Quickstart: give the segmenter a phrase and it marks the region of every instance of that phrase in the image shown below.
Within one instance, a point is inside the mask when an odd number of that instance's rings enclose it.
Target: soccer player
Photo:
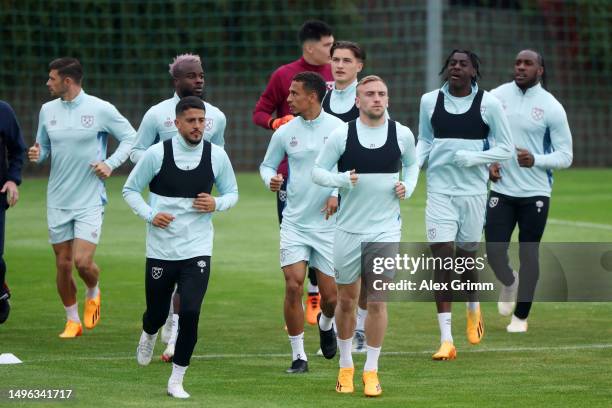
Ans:
[[[327,137],[334,129],[343,124],[341,120],[323,111],[320,103],[326,92],[325,80],[318,74],[313,72],[305,72],[295,75],[289,89],[288,103],[293,114],[298,117],[277,130],[273,135],[260,168],[260,174],[266,186],[272,191],[277,192],[285,181],[283,175],[276,170],[283,157],[288,156],[291,178],[287,185],[287,196],[280,233],[280,261],[285,280],[284,315],[292,351],[292,363],[287,373],[303,373],[308,371],[307,355],[304,350],[304,311],[301,302],[307,262],[316,271],[321,295],[321,311],[318,316],[321,350],[325,358],[330,359],[335,356],[337,347],[334,331],[332,326],[336,304],[336,290],[332,258],[335,215],[338,205],[337,193],[332,188],[322,187],[312,181],[311,172],[318,153],[324,149]]]
[[[29,161],[40,163],[51,156],[51,167],[47,193],[47,213],[49,236],[56,258],[58,292],[65,308],[67,320],[64,331],[60,334],[60,338],[73,338],[82,335],[82,325],[79,317],[76,297],[77,289],[72,273],[73,263],[87,287],[84,315],[85,328],[92,329],[99,323],[101,298],[99,286],[99,268],[93,261],[96,248],[100,238],[105,205],[107,201],[104,182],[118,166],[127,160],[136,132],[130,124],[112,104],[85,93],[81,86],[83,71],[80,63],[76,58],[62,57],[49,63],[49,76],[47,86],[51,95],[58,98],[44,104],[41,109],[35,145],[28,150]],[[120,144],[112,155],[106,159],[108,137],[110,133]]]
[[[181,98],[191,96],[203,97],[205,82],[200,56],[192,54],[183,54],[177,56],[169,66],[169,73],[173,79],[175,92],[172,98],[163,101],[151,107],[145,114],[138,129],[136,141],[130,155],[132,162],[137,163],[144,153],[152,144],[170,139],[178,134],[174,122],[176,105]],[[222,111],[204,100],[206,111],[206,120],[203,139],[224,148],[224,134],[226,126],[226,117]],[[162,355],[163,361],[171,361],[174,351],[178,328],[179,298],[174,295],[168,318],[162,332],[162,341],[168,344]]]
[[[344,122],[355,120],[359,117],[359,110],[355,104],[356,97],[357,77],[358,73],[362,71],[366,57],[365,52],[358,43],[347,41],[336,41],[330,50],[332,73],[334,80],[333,88],[326,93],[322,105],[325,111],[339,118]],[[353,353],[366,353],[365,329],[364,325],[367,314],[365,280],[362,281],[357,310],[357,317],[352,348]]]
[[[179,330],[173,359],[173,367],[167,388],[168,394],[176,398],[189,398],[183,387],[183,379],[196,343],[200,310],[209,280],[213,238],[212,213],[216,211],[224,211],[234,206],[238,199],[238,191],[235,177],[229,158],[223,149],[204,140],[203,136],[205,125],[205,104],[199,97],[189,96],[181,99],[176,105],[174,122],[179,135],[149,148],[130,174],[123,189],[123,196],[134,212],[147,222],[145,282],[146,298],[146,310],[143,316],[143,329],[137,349],[137,362],[144,366],[150,363],[159,329],[163,326],[168,314],[171,297],[176,283],[180,295]],[[147,204],[140,193],[148,186],[151,200]],[[214,197],[210,194],[214,183],[221,196]]]
[[[478,56],[468,50],[453,50],[447,58],[440,73],[446,81],[440,89],[424,94],[421,99],[417,151],[419,166],[427,168],[426,232],[433,256],[443,258],[473,258],[481,238],[485,214],[488,176],[485,164],[508,159],[512,153],[509,125],[498,100],[478,87],[477,82],[480,76]],[[457,357],[451,330],[451,308],[452,292],[438,289],[435,294],[441,338],[441,347],[433,356],[433,360],[450,360]],[[484,325],[476,292],[469,292],[467,310],[467,337],[470,344],[478,344],[484,334]],[[441,283],[450,282],[454,270],[438,268],[434,272],[434,281]],[[478,281],[476,271],[472,267],[461,275],[462,280]]]
[[[314,182],[323,186],[340,188],[342,202],[338,212],[334,241],[334,253],[333,257],[338,294],[336,313],[337,341],[340,354],[340,368],[336,388],[338,393],[349,393],[354,391],[354,368],[351,351],[352,338],[355,327],[355,309],[360,290],[361,252],[361,242],[399,242],[401,238],[401,221],[399,200],[410,197],[415,188],[418,176],[414,137],[409,128],[388,119],[385,114],[389,100],[387,86],[381,78],[376,76],[367,76],[358,81],[356,102],[360,115],[358,119],[343,125],[331,133],[325,147],[318,156],[312,174]],[[378,396],[383,392],[377,375],[379,357],[387,324],[386,302],[368,299],[365,325],[367,356],[363,372],[364,392],[366,396]],[[400,167],[403,172],[403,181],[399,181]]]
[[[507,327],[507,332],[526,332],[528,318],[539,274],[539,243],[544,232],[547,218],[552,187],[552,170],[566,168],[572,164],[572,138],[564,108],[545,88],[545,67],[541,54],[527,48],[517,54],[514,66],[514,81],[501,85],[491,91],[501,102],[509,122],[516,153],[512,159],[501,163],[494,163],[489,168],[490,178],[493,182],[490,193],[485,231],[488,260],[496,275],[503,284],[498,305],[499,313],[505,316],[512,314],[511,322]],[[519,223],[520,266],[518,274],[510,266],[507,250],[514,228]]]
[[[304,23],[300,29],[298,35],[302,50],[302,55],[298,60],[282,66],[275,70],[272,74],[265,90],[258,100],[254,110],[252,119],[255,124],[266,129],[276,130],[284,124],[293,119],[287,100],[289,90],[293,77],[298,73],[307,71],[320,73],[330,89],[333,82],[330,65],[330,49],[334,41],[331,27],[322,21],[310,20]],[[306,321],[312,325],[317,324],[316,317],[320,311],[320,298],[316,280],[316,274],[313,268],[309,268],[309,276],[308,295],[306,309]],[[282,223],[283,213],[287,192],[285,183],[277,192],[277,213],[280,225]],[[287,158],[284,158],[279,165],[278,172],[283,175],[284,181],[288,180]],[[276,119],[271,115],[276,113]]]
[[[0,324],[4,323],[8,318],[10,310],[10,292],[6,283],[6,265],[3,258],[5,233],[5,214],[7,209],[16,205],[19,198],[18,186],[21,182],[21,172],[24,160],[26,147],[22,135],[21,130],[14,111],[8,103],[0,100],[0,184],[2,187],[0,190]]]

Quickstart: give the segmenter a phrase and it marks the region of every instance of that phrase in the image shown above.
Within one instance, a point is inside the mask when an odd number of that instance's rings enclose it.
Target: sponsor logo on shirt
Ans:
[[[213,124],[214,122],[212,118],[206,118],[205,121],[205,130],[207,131],[211,131],[213,127]]]
[[[163,268],[159,267],[152,267],[151,274],[152,278],[157,280],[157,279],[161,278],[161,277],[163,273]]]
[[[428,238],[431,240],[435,239],[436,235],[436,230],[435,228],[431,228],[427,230]]]
[[[81,122],[82,126],[86,128],[90,128],[93,126],[94,122],[94,116],[92,115],[82,115],[81,118]]]
[[[292,147],[296,147],[298,144],[298,142],[295,136],[292,136],[290,143],[291,148]]]
[[[543,119],[544,115],[544,110],[540,108],[536,107],[535,106],[532,110],[531,114],[533,119],[537,121],[539,121]]]
[[[174,121],[169,117],[167,117],[164,123],[164,126],[167,127],[172,127],[174,123]]]
[[[57,121],[55,117],[50,121],[49,125],[51,126],[55,126],[57,125]]]

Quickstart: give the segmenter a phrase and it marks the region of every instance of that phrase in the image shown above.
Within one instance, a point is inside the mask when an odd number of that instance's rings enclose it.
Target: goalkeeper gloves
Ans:
[[[269,123],[269,127],[274,130],[277,130],[278,128],[292,120],[294,116],[290,114],[276,119],[271,119]]]

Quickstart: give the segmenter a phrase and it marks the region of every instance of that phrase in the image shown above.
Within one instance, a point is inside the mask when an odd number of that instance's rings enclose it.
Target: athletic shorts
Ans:
[[[334,242],[333,258],[336,283],[348,285],[353,283],[361,277],[361,266],[362,242],[399,242],[401,239],[401,231],[382,232],[366,234],[353,234],[336,228]]]
[[[72,240],[76,238],[90,242],[97,245],[100,238],[104,212],[104,206],[98,206],[82,209],[67,209],[47,208],[47,214],[49,237],[49,243],[54,244]]]
[[[297,230],[289,227],[281,227],[280,236],[280,261],[281,267],[294,264],[303,261],[308,262],[310,268],[314,268],[329,276],[334,276],[332,259],[334,234],[334,230],[324,231],[315,231]]]
[[[486,194],[470,196],[454,196],[438,193],[428,193],[426,204],[426,231],[428,242],[432,243],[443,242],[455,242],[458,247],[467,250],[472,250],[481,240],[485,218],[487,198]]]

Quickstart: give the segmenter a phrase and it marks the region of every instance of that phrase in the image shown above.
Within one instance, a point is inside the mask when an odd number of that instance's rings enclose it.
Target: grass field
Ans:
[[[13,308],[9,320],[0,327],[0,352],[12,352],[24,361],[22,365],[0,366],[0,390],[61,388],[74,390],[75,400],[62,403],[77,406],[152,407],[182,405],[217,407],[284,407],[319,406],[342,407],[374,406],[397,407],[498,407],[502,406],[589,407],[612,407],[612,303],[539,303],[533,307],[528,334],[511,336],[504,331],[509,318],[498,316],[495,303],[484,304],[486,334],[480,346],[470,346],[465,338],[464,306],[456,305],[453,331],[459,359],[451,362],[432,362],[430,356],[438,344],[439,338],[434,306],[428,303],[394,303],[389,305],[389,326],[380,362],[380,377],[384,392],[380,399],[365,399],[358,375],[354,395],[337,395],[334,390],[338,360],[328,361],[314,355],[319,344],[316,328],[306,327],[306,349],[309,354],[310,373],[299,377],[283,374],[292,359],[282,319],[283,280],[278,264],[278,231],[273,193],[266,192],[257,174],[239,174],[240,201],[234,209],[215,216],[215,245],[210,283],[200,318],[200,336],[184,386],[193,397],[185,402],[175,401],[164,395],[171,366],[159,360],[163,345],[158,342],[155,360],[147,367],[139,367],[134,359],[144,308],[144,224],[123,202],[120,191],[124,177],[115,177],[107,183],[110,202],[96,259],[101,268],[102,318],[97,328],[72,341],[57,338],[66,318],[55,288],[54,258],[47,237],[45,214],[45,179],[28,179],[22,184],[20,204],[8,213],[6,256]],[[591,241],[612,242],[612,189],[603,185],[612,178],[612,170],[573,170],[558,173],[544,240],[572,242]],[[422,178],[414,198],[403,203],[404,241],[424,241],[424,182]],[[85,285],[79,280],[79,305],[82,312]],[[364,356],[355,356],[357,374],[362,369]],[[7,406],[23,406],[27,403],[12,402]],[[39,408],[45,403],[29,403]]]

